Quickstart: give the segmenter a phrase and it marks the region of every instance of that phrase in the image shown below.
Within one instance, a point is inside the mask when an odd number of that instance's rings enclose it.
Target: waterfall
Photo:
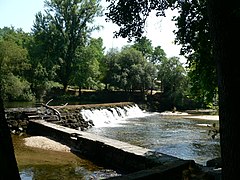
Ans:
[[[97,109],[82,109],[80,112],[83,118],[83,119],[87,121],[92,120],[96,128],[97,127],[110,126],[114,126],[119,123],[129,118],[137,118],[146,116],[147,114],[145,111],[141,110],[137,104],[133,104],[135,105],[129,105],[121,107],[116,107]]]

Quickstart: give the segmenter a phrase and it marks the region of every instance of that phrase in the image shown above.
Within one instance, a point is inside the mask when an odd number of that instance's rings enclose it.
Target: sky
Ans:
[[[16,28],[22,28],[26,32],[31,32],[31,28],[35,19],[35,14],[40,11],[44,12],[44,0],[0,0],[0,28],[12,26]],[[151,40],[154,47],[161,46],[166,53],[167,57],[171,57],[176,56],[180,58],[181,62],[185,62],[185,58],[179,55],[180,50],[180,46],[173,43],[174,41],[175,35],[173,34],[173,30],[176,29],[174,22],[171,21],[173,15],[177,13],[170,10],[166,12],[166,17],[156,17],[155,14],[150,14],[146,24],[146,33],[144,34],[147,38]],[[116,25],[109,22],[105,22],[105,17],[95,19],[95,23],[104,27],[100,31],[92,32],[92,37],[99,38],[97,37],[102,37],[103,41],[106,51],[112,48],[120,48],[128,44],[127,39],[119,38],[113,38],[113,32],[119,29]],[[106,3],[102,4],[105,5]]]

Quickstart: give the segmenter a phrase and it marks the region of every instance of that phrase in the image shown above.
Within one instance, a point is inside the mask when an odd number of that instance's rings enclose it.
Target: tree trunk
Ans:
[[[82,93],[81,89],[82,89],[80,85],[79,88],[79,97],[81,97]]]
[[[65,83],[64,83],[63,87],[64,85],[63,90],[65,94],[67,91],[68,85],[69,84]]]
[[[16,180],[21,178],[20,177],[17,164],[15,157],[14,150],[12,142],[12,140],[9,128],[6,121],[4,109],[3,102],[1,95],[1,90],[0,92],[0,165],[0,179],[12,179]]]
[[[210,26],[213,39],[214,57],[217,63],[218,76],[219,96],[219,106],[220,128],[220,137],[222,162],[223,162],[222,176],[223,180],[234,179],[239,176],[240,168],[240,153],[239,139],[240,135],[239,124],[239,110],[240,94],[239,90],[240,80],[239,58],[240,28],[240,7],[239,5],[240,1],[236,0],[224,1],[226,0],[208,0],[208,10],[210,22]]]

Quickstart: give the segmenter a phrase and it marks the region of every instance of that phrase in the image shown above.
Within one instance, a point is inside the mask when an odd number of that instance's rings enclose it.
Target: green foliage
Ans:
[[[133,38],[137,38],[137,39],[141,37],[144,31],[145,26],[145,22],[149,14],[152,10],[156,10],[157,11],[156,16],[164,15],[164,10],[175,5],[176,1],[177,0],[164,0],[160,1],[156,0],[143,1],[133,0],[130,1],[126,0],[107,0],[111,3],[108,7],[109,12],[106,14],[108,18],[108,21],[111,21],[119,26],[119,31],[115,32],[115,36],[117,36],[128,37],[130,41]]]
[[[103,54],[103,42],[102,38],[94,39],[95,38],[91,39],[88,45],[84,47],[79,48],[76,54],[75,65],[75,72],[73,75],[74,83],[81,88],[83,87],[88,88],[94,88],[92,89],[98,88],[98,84],[100,84],[100,78],[101,74],[100,69],[100,62],[104,55]]]
[[[93,39],[89,38],[90,32],[98,27],[90,26],[94,18],[101,14],[101,8],[98,1],[94,0],[83,1],[83,0],[53,0],[45,2],[45,13],[37,13],[33,29],[33,34],[24,33],[21,29],[7,28],[0,29],[0,48],[1,75],[6,79],[5,83],[9,82],[9,88],[12,81],[15,81],[23,84],[29,81],[29,86],[37,98],[40,99],[54,86],[53,82],[59,81],[66,88],[68,84],[77,86],[80,88],[103,89],[104,83],[112,87],[129,91],[154,89],[156,81],[161,80],[161,89],[169,99],[174,102],[186,95],[205,105],[211,105],[217,91],[216,84],[216,73],[215,66],[212,55],[212,45],[210,41],[210,37],[208,23],[206,16],[206,6],[205,1],[162,1],[162,4],[157,1],[145,1],[140,3],[134,0],[130,3],[127,1],[111,1],[109,8],[108,18],[120,25],[120,30],[116,35],[135,37],[135,43],[131,46],[124,47],[121,51],[111,50],[105,56],[103,53],[103,43],[101,38],[97,39]],[[175,33],[177,37],[176,42],[182,45],[181,53],[185,55],[188,59],[189,66],[187,75],[182,65],[176,57],[168,59],[163,49],[159,46],[154,48],[150,40],[145,37],[140,37],[143,31],[145,19],[151,10],[157,10],[157,15],[164,15],[164,10],[168,7],[180,7],[179,11],[180,15],[174,19],[177,23],[178,29]],[[191,92],[187,91],[190,77]],[[9,73],[13,75],[9,79],[5,78]],[[125,11],[123,15],[121,11]]]
[[[184,2],[183,1],[180,5],[181,8],[179,10],[180,16],[175,18],[176,24],[179,29],[175,32],[176,36],[176,43],[182,44],[181,53],[187,57],[189,65],[189,75],[191,82],[191,96],[198,101],[204,106],[210,103],[212,103],[217,93],[217,81],[216,66],[215,62],[213,58],[213,49],[211,40],[210,35],[209,25],[207,13],[206,0],[202,1]]]
[[[143,56],[147,59],[152,55],[153,49],[151,40],[147,39],[146,37],[142,37],[138,39],[137,38],[133,46],[132,47],[141,52],[142,52]]]
[[[153,80],[156,76],[156,70],[155,66],[144,58],[141,52],[131,47],[127,46],[126,46],[120,52],[112,50],[106,55],[105,60],[107,66],[107,70],[105,82],[110,84],[111,85],[119,88],[128,91],[140,90],[143,91],[152,87],[152,84]]]
[[[0,41],[10,41],[15,43],[19,46],[23,48],[27,48],[29,44],[29,42],[31,38],[30,34],[29,33],[25,33],[22,29],[16,29],[13,27],[5,27],[1,29],[0,30]]]
[[[32,76],[31,81],[32,85],[32,89],[37,99],[40,100],[45,96],[48,91],[52,88],[51,81],[49,78],[49,74],[45,68],[39,63],[33,68],[32,68],[31,72]]]
[[[115,86],[117,87],[118,85],[118,83],[117,83],[120,79],[118,75],[116,74],[119,74],[120,68],[119,63],[118,65],[118,60],[120,52],[116,49],[110,49],[104,57],[102,61],[103,61],[102,72],[104,74],[103,79],[103,83],[106,83],[106,89],[108,85]]]
[[[26,46],[26,40],[29,37],[20,30],[16,31],[12,28],[4,28],[0,30],[0,38],[1,36],[0,45],[0,81],[2,88],[2,96],[6,100],[32,100],[33,98],[30,87],[30,83],[25,79],[26,73],[30,68],[30,65],[28,59],[28,51],[22,46]]]
[[[11,73],[7,74],[2,81],[3,87],[2,86],[4,94],[4,96],[3,94],[4,99],[11,101],[30,101],[34,100],[34,97],[32,93],[31,92],[30,83],[23,78],[21,77],[15,76]]]
[[[151,53],[151,57],[150,59],[152,63],[156,64],[160,64],[162,60],[163,62],[167,57],[166,58],[166,53],[164,51],[161,47],[162,46],[158,46],[156,47],[155,47],[152,54]]]
[[[176,36],[176,43],[180,44],[182,45],[181,54],[187,57],[189,65],[189,73],[191,81],[192,97],[206,105],[212,102],[217,93],[216,66],[213,57],[213,50],[210,35],[206,0],[200,1],[195,0],[191,1],[168,0],[160,1],[155,0],[143,1],[132,0],[132,1],[109,0],[110,4],[108,7],[109,13],[107,13],[108,20],[111,21],[119,26],[119,31],[114,34],[117,36],[128,37],[130,41],[133,38],[140,39],[144,31],[145,22],[149,14],[152,10],[155,10],[157,16],[163,16],[165,15],[164,11],[169,8],[178,9],[180,15],[174,19],[178,28],[175,32]],[[159,63],[153,55],[152,62]]]
[[[43,59],[51,60],[51,64],[56,64],[60,66],[57,72],[60,81],[64,86],[65,91],[67,86],[72,80],[71,78],[74,72],[74,63],[77,49],[80,47],[84,47],[87,39],[88,34],[98,27],[92,27],[88,26],[93,22],[95,16],[101,15],[101,7],[97,0],[55,0],[45,1],[46,10],[45,11],[46,14],[38,13],[33,27],[33,31],[35,36],[36,41],[40,44],[40,49],[47,56]]]
[[[173,58],[168,58],[170,59],[165,58],[159,63],[158,68],[158,79],[161,80],[161,89],[167,99],[172,103],[172,107],[175,106],[180,105],[183,100],[188,94],[188,89],[189,91],[188,84],[188,79],[186,71],[182,64],[177,57],[171,57]]]
[[[11,72],[16,75],[17,73],[18,75],[22,74],[22,71],[28,69],[29,67],[29,65],[27,57],[28,53],[26,49],[22,48],[22,47],[17,45],[16,43],[12,41],[5,40],[1,42],[0,43],[0,73],[2,74],[6,74],[9,72]]]

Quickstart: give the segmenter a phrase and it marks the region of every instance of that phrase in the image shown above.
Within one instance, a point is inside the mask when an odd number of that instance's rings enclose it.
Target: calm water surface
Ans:
[[[159,152],[178,157],[184,159],[191,159],[200,164],[205,165],[206,161],[220,156],[220,141],[218,136],[214,139],[208,134],[209,128],[207,124],[211,125],[214,123],[218,123],[218,121],[209,120],[205,120],[187,119],[183,117],[179,116],[163,116],[156,113],[150,116],[140,118],[128,119],[124,121],[119,122],[115,127],[110,126],[106,127],[95,127],[87,131],[121,141],[129,142],[131,144],[141,146],[146,148],[153,149]]]
[[[49,179],[70,180],[88,180],[101,179],[105,178],[119,175],[115,171],[98,166],[91,162],[85,159],[79,157],[69,152],[62,152],[45,150],[37,148],[33,148],[25,146],[23,139],[25,137],[20,137],[16,135],[12,136],[14,146],[15,154],[18,164],[21,180],[45,180]]]

